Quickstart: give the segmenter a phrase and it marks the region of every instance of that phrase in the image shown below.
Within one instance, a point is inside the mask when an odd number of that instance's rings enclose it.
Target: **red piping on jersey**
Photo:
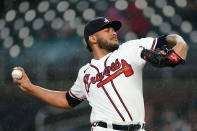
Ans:
[[[70,89],[69,92],[69,94],[76,99],[81,100],[79,101],[83,100],[79,98],[72,93]]]
[[[106,69],[106,63],[109,57],[109,55],[104,62],[104,65]]]
[[[116,88],[113,82],[113,80],[111,80],[111,82],[112,86],[115,91],[121,102],[128,114],[132,122],[132,120],[133,120],[130,113],[127,108],[123,101]],[[104,65],[106,68],[106,64],[109,57],[105,60]]]
[[[112,86],[120,100],[125,109],[129,116],[132,122],[132,120],[133,120],[131,116],[129,111],[128,110],[121,97],[116,89],[116,87],[114,85],[113,81],[111,81]]]
[[[105,89],[103,85],[102,88],[109,99],[112,104],[116,110],[118,114],[119,114],[123,121],[125,121],[124,117],[122,115],[119,110],[118,110],[116,106],[110,97],[106,90]]]
[[[119,115],[122,119],[124,121],[126,120],[124,118],[114,103],[105,89],[103,85],[102,88],[105,93],[112,104]],[[96,69],[98,73],[100,73],[98,68],[90,63],[90,66]],[[109,57],[105,60],[106,61]]]
[[[98,125],[98,122],[94,123],[93,122],[92,126],[95,127]]]
[[[90,63],[90,66],[96,69],[98,73],[100,73],[98,68]]]
[[[151,48],[152,49],[153,49],[155,45],[156,41],[156,39],[155,37]]]

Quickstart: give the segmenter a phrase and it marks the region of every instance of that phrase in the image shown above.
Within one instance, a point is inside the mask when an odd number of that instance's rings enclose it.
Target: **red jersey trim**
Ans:
[[[154,49],[156,42],[156,38],[154,38],[153,43],[151,49]]]
[[[82,101],[84,99],[81,99],[72,93],[70,89],[69,92],[70,96],[71,96],[76,99]]]

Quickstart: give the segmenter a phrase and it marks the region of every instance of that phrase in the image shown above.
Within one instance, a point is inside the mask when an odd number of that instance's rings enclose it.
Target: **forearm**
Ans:
[[[28,93],[40,99],[50,105],[60,108],[70,109],[73,107],[69,106],[69,105],[66,99],[66,92],[64,91],[56,91],[50,90],[34,85],[32,85],[31,90],[32,91],[28,91]]]
[[[169,46],[174,49],[174,50],[181,58],[185,60],[187,55],[187,45],[186,43],[181,36],[173,34],[174,35],[169,35],[166,37],[166,41],[168,45]]]

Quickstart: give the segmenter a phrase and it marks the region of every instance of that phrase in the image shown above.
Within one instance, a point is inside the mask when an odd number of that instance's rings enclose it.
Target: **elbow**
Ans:
[[[187,44],[184,40],[183,37],[177,34],[170,35],[172,36],[172,41],[173,41],[177,44],[181,44],[182,47],[187,48]]]
[[[65,104],[66,105],[60,104],[62,105],[51,105],[57,108],[65,109],[70,110],[74,108],[69,105]]]
[[[72,107],[68,105],[69,106],[64,107],[64,109],[70,110],[74,108]]]
[[[170,37],[171,41],[173,41],[175,45],[173,48],[176,53],[183,59],[186,60],[188,48],[188,45],[187,44],[181,36],[176,34],[170,35],[171,39]]]
[[[184,41],[183,37],[177,34],[170,34],[172,35],[168,35],[166,40],[167,40],[169,46],[173,48],[174,46],[178,46],[182,48],[187,50],[188,46],[186,42]]]
[[[180,49],[181,47],[183,51],[184,49],[185,53],[187,53],[188,47],[187,43],[185,41],[182,36],[176,34],[176,41],[178,45],[179,43],[180,47]]]
[[[182,59],[186,60],[187,56],[188,47],[186,43],[181,43],[180,48],[180,55],[182,58]]]
[[[181,36],[177,34],[171,34],[166,37],[167,45],[173,49],[174,49],[174,50],[182,59],[186,60],[187,52],[188,49],[187,44],[182,37],[183,36]]]

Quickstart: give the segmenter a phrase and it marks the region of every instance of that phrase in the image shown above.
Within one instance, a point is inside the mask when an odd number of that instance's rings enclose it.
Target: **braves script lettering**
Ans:
[[[90,75],[91,74],[87,74],[84,76],[84,80],[85,88],[88,94],[90,86],[90,84],[96,84],[97,82],[97,87],[99,88],[111,81],[117,77],[121,74],[124,74],[125,77],[129,77],[130,76],[134,73],[132,68],[130,64],[129,64],[124,60],[122,58],[121,62],[121,64],[117,58],[116,61],[111,64],[111,66],[107,66],[103,71],[104,72],[97,73],[96,76],[94,76],[90,78],[89,79]],[[109,74],[113,71],[114,72],[116,72],[111,75]],[[105,76],[109,76],[108,77],[104,79]],[[122,68],[120,68],[121,66],[122,64]]]

